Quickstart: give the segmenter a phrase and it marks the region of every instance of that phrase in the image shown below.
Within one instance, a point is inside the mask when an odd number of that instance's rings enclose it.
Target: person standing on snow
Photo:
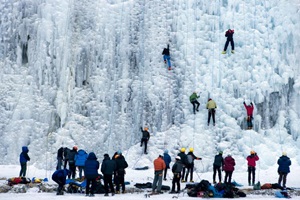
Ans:
[[[57,152],[57,165],[56,170],[58,170],[62,169],[63,155],[64,148],[62,147],[60,147]]]
[[[103,196],[108,196],[109,190],[108,186],[109,188],[110,186],[110,190],[112,194],[113,197],[115,193],[114,188],[112,181],[112,176],[114,172],[116,169],[116,164],[115,160],[111,160],[108,154],[104,154],[104,158],[101,167],[101,171],[104,177],[104,181],[105,195]]]
[[[198,96],[196,92],[192,92],[194,93],[190,96],[190,102],[192,103],[193,107],[193,113],[196,114],[196,110],[198,113],[200,104],[197,99],[201,96]],[[196,106],[197,104],[197,108]]]
[[[211,116],[213,120],[213,126],[215,126],[215,110],[217,107],[215,101],[210,98],[209,97],[206,107],[208,110],[208,127],[209,125]]]
[[[164,161],[166,165],[166,167],[164,171],[164,180],[168,180],[166,178],[168,169],[170,169],[171,158],[169,154],[168,155],[168,150],[165,150],[163,156]]]
[[[80,149],[75,156],[75,166],[78,168],[79,172],[79,178],[82,179],[82,172],[84,172],[85,162],[88,156],[88,154],[82,149]]]
[[[182,164],[180,156],[176,156],[175,160],[176,160],[175,164],[172,167],[173,177],[172,184],[172,188],[170,193],[172,194],[174,193],[180,193],[180,184],[181,172],[183,168],[183,164]],[[177,185],[177,191],[175,192],[175,185]]]
[[[68,176],[69,180],[72,175],[72,179],[75,179],[76,173],[75,157],[75,156],[77,153],[77,151],[78,147],[76,146],[74,146],[72,150],[69,152],[68,153],[68,159],[69,169],[71,172],[70,176],[69,174]]]
[[[22,153],[21,151],[19,162],[20,160],[21,169],[19,175],[19,177],[24,177],[26,176],[27,166],[27,162],[30,161],[30,157],[28,155],[29,150],[27,146],[23,146],[22,149]]]
[[[224,48],[224,49],[222,53],[222,54],[226,54],[226,51],[230,41],[231,45],[231,53],[234,53],[234,43],[233,38],[234,30],[228,29],[225,34],[225,38],[226,36],[227,38]]]
[[[96,187],[96,178],[98,177],[98,173],[99,165],[100,165],[94,152],[90,152],[85,162],[84,168],[84,172],[86,180],[86,196],[94,196],[94,194]],[[91,184],[91,189],[90,187]]]
[[[224,160],[223,170],[225,171],[225,178],[224,183],[231,183],[231,180],[234,169],[235,164],[235,160],[229,153],[228,155]]]
[[[145,146],[144,147],[144,153],[147,154],[147,144],[150,138],[150,132],[149,134],[148,129],[146,126],[143,131],[142,127],[141,126],[142,137],[140,146],[141,146],[142,148],[143,142]]]
[[[194,182],[193,179],[193,174],[194,164],[194,160],[202,160],[202,158],[195,156],[193,152],[195,150],[192,148],[190,148],[188,153],[187,155],[187,159],[188,163],[186,167],[187,167],[187,171],[186,173],[185,180],[187,181],[189,173],[190,173],[190,182]]]
[[[117,155],[115,155],[116,169],[115,173],[114,182],[116,186],[116,193],[119,194],[120,192],[120,184],[122,188],[122,193],[125,193],[125,170],[128,166],[128,163],[126,161],[124,156],[123,156],[121,151],[119,150]]]
[[[279,177],[278,182],[279,185],[281,185],[281,181],[283,181],[283,188],[287,188],[286,187],[287,176],[290,171],[290,169],[291,161],[289,157],[288,157],[286,152],[283,152],[281,157],[278,159],[277,164],[279,165],[278,170]]]
[[[164,62],[168,64],[168,70],[171,70],[170,54],[169,48],[169,44],[168,44],[166,49],[165,47],[162,53]]]
[[[213,166],[213,183],[216,184],[216,172],[218,172],[219,183],[221,183],[222,177],[221,172],[221,168],[224,164],[223,153],[222,151],[219,151],[219,154],[215,155]]]
[[[249,130],[253,128],[252,120],[253,118],[253,113],[254,107],[252,102],[251,101],[250,105],[246,105],[246,104],[247,103],[243,102],[245,108],[247,112],[247,125]]]
[[[259,159],[259,158],[256,152],[252,150],[251,149],[250,154],[247,158],[248,166],[248,183],[250,187],[251,185],[251,173],[252,175],[252,185],[256,184],[255,183],[255,179],[256,161],[260,160]]]
[[[181,148],[180,151],[181,152],[176,155],[179,156],[182,164],[183,164],[182,172],[181,177],[181,182],[185,182],[187,181],[183,178],[185,178],[185,174],[186,168],[188,164],[187,155],[185,153],[186,149],[185,148]]]
[[[166,167],[166,165],[163,159],[163,156],[161,155],[160,154],[158,158],[154,160],[154,178],[152,186],[152,193],[155,194],[155,189],[156,191],[156,193],[160,194],[162,193],[161,191],[163,175],[163,172]]]

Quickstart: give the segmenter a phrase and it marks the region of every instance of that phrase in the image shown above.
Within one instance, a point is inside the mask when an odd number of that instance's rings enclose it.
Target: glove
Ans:
[[[245,101],[242,103],[245,104]]]

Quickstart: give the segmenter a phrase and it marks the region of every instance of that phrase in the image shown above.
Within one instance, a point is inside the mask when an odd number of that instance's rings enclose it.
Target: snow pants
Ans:
[[[162,183],[163,174],[163,170],[158,170],[160,171],[155,171],[154,178],[152,186],[152,192],[156,191],[155,190],[155,188],[158,193],[162,192],[161,191]]]
[[[233,39],[227,39],[225,44],[224,51],[226,51],[230,41],[231,44],[231,50],[234,50],[234,43]]]

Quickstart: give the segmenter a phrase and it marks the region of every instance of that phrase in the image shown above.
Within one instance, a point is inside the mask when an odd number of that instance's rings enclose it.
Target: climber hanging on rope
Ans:
[[[230,41],[231,45],[231,53],[234,53],[234,43],[233,38],[234,30],[228,29],[225,34],[225,38],[226,36],[227,38],[224,48],[224,49],[222,53],[222,54],[226,54],[226,51]]]
[[[144,153],[147,154],[147,144],[150,138],[150,132],[149,134],[148,129],[146,126],[143,131],[142,127],[141,126],[142,137],[140,146],[142,147],[142,146],[144,142],[145,147],[144,149]]]
[[[168,44],[166,49],[165,47],[162,53],[164,62],[168,64],[168,70],[171,70],[170,54],[169,48],[169,44]]]
[[[253,118],[253,113],[254,107],[252,102],[251,101],[250,105],[246,105],[246,104],[244,101],[243,103],[247,112],[247,127],[248,125],[247,129],[250,130],[253,128],[252,120]]]
[[[198,113],[200,104],[197,99],[200,97],[196,92],[192,92],[194,93],[190,96],[190,102],[192,103],[193,107],[193,113],[196,114],[196,110]],[[197,104],[197,108],[196,106]]]

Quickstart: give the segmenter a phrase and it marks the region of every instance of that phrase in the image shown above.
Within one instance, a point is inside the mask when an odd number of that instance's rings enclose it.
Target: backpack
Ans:
[[[189,154],[188,156],[187,154],[187,160],[188,164],[192,164],[193,162],[193,156]]]
[[[209,181],[205,180],[202,180],[197,186],[198,192],[199,190],[202,191],[208,191],[209,187],[211,184],[210,185]]]

